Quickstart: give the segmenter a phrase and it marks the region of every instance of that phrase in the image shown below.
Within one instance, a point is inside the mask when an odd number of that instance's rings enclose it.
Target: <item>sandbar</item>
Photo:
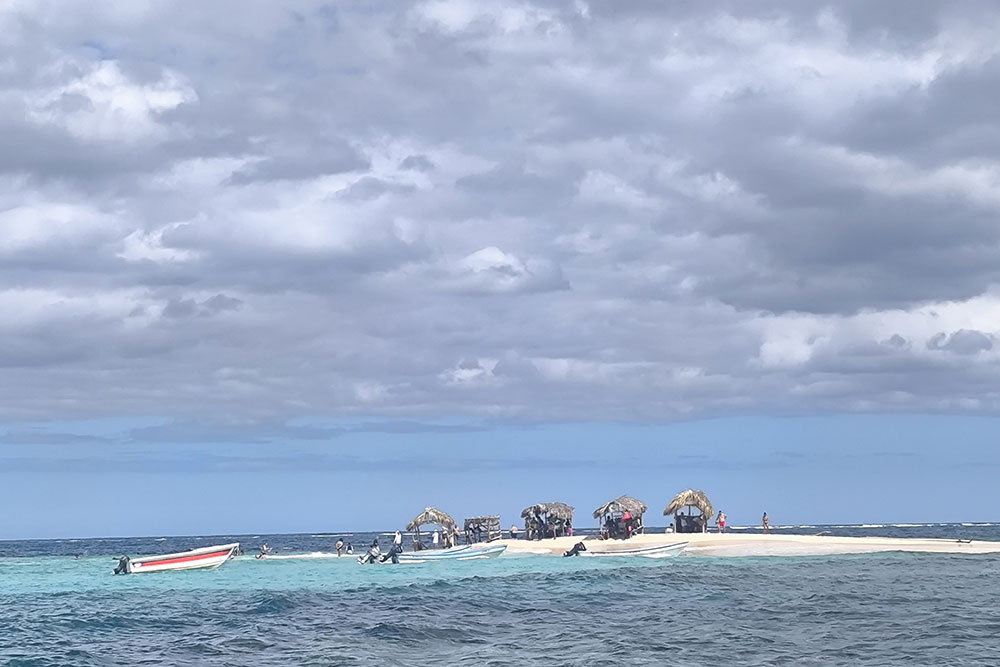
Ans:
[[[678,534],[674,533],[639,534],[626,541],[616,540],[602,541],[593,536],[551,538],[538,541],[515,540],[507,539],[495,541],[490,544],[506,544],[508,554],[560,555],[581,540],[590,549],[611,549],[616,547],[665,545],[680,542],[689,542],[683,556],[737,557],[758,556],[814,556],[887,552],[939,553],[956,554],[983,554],[1000,553],[1000,542],[984,541],[961,541],[957,539],[933,539],[815,535],[712,533]]]

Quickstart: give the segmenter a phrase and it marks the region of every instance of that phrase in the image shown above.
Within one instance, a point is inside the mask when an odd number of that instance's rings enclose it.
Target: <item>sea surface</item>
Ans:
[[[264,541],[281,554],[329,552],[339,536],[353,543],[359,554],[376,536],[386,545],[392,538],[382,533],[160,537],[0,542],[0,665],[547,665],[1000,665],[1000,557],[993,555],[866,554],[857,556],[742,558],[682,557],[660,561],[627,559],[565,559],[527,555],[472,562],[360,567],[353,557],[257,560],[251,556]],[[240,540],[248,554],[214,570],[123,576],[111,576],[115,556],[162,553]],[[780,527],[779,532],[1000,540],[1000,526],[991,524]]]

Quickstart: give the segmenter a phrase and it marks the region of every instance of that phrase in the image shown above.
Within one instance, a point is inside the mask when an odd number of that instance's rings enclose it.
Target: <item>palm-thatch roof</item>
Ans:
[[[611,514],[622,514],[627,511],[634,515],[641,515],[645,513],[648,508],[646,504],[634,498],[627,496],[621,496],[599,507],[594,511],[593,516],[595,519],[601,516]]]
[[[703,516],[710,517],[713,513],[713,507],[705,493],[699,490],[686,489],[678,494],[664,510],[663,515],[667,515],[679,513],[686,507],[693,507],[699,510]]]
[[[470,517],[465,519],[464,528],[467,531],[476,526],[491,526],[499,528],[500,522],[500,515],[486,515],[484,516]]]
[[[447,529],[452,530],[456,527],[456,523],[452,517],[446,513],[436,508],[431,507],[427,507],[424,511],[413,519],[406,527],[407,531],[416,531],[423,525],[437,525]]]
[[[526,519],[536,514],[546,514],[550,517],[563,520],[572,520],[574,513],[574,507],[568,505],[560,502],[551,502],[547,503],[541,503],[530,506],[524,509],[521,514],[521,517]]]

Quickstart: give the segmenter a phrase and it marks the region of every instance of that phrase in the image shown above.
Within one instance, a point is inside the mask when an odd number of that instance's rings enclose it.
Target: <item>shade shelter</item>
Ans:
[[[648,508],[646,504],[629,496],[621,496],[597,508],[593,513],[593,517],[600,520],[601,534],[601,539],[626,539],[635,534],[643,532],[643,516]]]
[[[669,505],[664,510],[664,516],[674,514],[674,528],[677,533],[687,533],[706,532],[708,523],[713,515],[713,507],[706,494],[700,490],[686,489],[676,495]]]
[[[453,545],[457,540],[457,525],[453,518],[445,512],[433,507],[428,507],[407,524],[406,529],[414,533],[414,550],[419,550],[423,547],[419,539],[419,532],[421,527],[426,525],[439,526],[442,530],[444,537],[444,545]]]
[[[501,519],[499,515],[487,515],[485,516],[470,517],[465,519],[464,528],[466,541],[467,545],[476,542],[489,542],[502,537]]]
[[[565,535],[572,535],[573,525],[574,508],[564,503],[557,502],[535,504],[524,509],[521,514],[525,522],[525,533],[526,539],[541,539],[545,537],[557,537]]]

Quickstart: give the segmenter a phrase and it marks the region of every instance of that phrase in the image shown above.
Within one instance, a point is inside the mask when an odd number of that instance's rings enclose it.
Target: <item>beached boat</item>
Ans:
[[[578,555],[582,557],[629,557],[633,556],[649,558],[665,558],[674,557],[680,555],[688,545],[687,541],[665,545],[657,545],[645,547],[600,549],[598,550],[589,549],[585,551],[580,551]]]
[[[457,547],[441,550],[424,550],[416,552],[407,552],[398,554],[397,558],[400,563],[419,563],[445,561],[459,561],[495,558],[501,555],[506,549],[506,545],[483,546],[473,545],[464,545]]]
[[[127,556],[120,557],[118,567],[114,570],[114,574],[128,574],[195,569],[206,569],[217,568],[236,555],[239,548],[239,542],[230,544],[211,546],[183,552],[161,555],[131,558]]]

